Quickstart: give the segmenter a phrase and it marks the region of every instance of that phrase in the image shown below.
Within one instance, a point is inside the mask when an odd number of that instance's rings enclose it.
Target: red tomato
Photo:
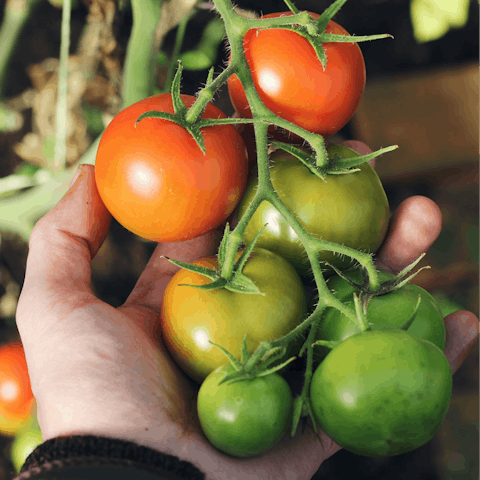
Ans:
[[[141,114],[151,110],[174,113],[170,94],[161,94],[144,99],[122,110],[108,126],[102,136],[96,157],[95,176],[99,193],[106,207],[119,223],[137,235],[157,242],[173,242],[186,240],[197,237],[215,228],[227,219],[240,199],[246,185],[248,164],[245,144],[233,125],[221,125],[202,128],[206,150],[205,156],[192,136],[181,126],[173,122],[157,118],[146,118],[134,125]],[[201,118],[226,118],[225,114],[209,103]],[[194,96],[180,95],[188,109],[196,100]]]
[[[20,426],[29,417],[33,404],[35,400],[32,391],[23,347],[20,341],[16,341],[0,346],[0,431],[4,433],[14,433],[15,429]]]
[[[365,86],[365,63],[359,46],[355,43],[327,43],[323,44],[327,58],[327,66],[324,72],[315,51],[307,39],[294,32],[280,29],[262,30],[250,29],[244,37],[244,48],[255,86],[263,102],[273,113],[309,131],[328,137],[339,131],[352,117],[361,99]],[[237,76],[233,74],[228,81],[230,98],[239,116],[251,118],[251,112],[242,86]],[[326,33],[350,35],[345,29],[331,20],[326,28]],[[292,14],[290,11],[266,15],[261,18],[271,18]],[[315,20],[320,14],[308,12]]]

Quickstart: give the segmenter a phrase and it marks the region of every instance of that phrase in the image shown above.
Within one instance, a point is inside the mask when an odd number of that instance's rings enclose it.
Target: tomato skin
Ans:
[[[219,348],[209,344],[209,340],[223,347],[240,360],[243,337],[247,334],[247,346],[250,354],[264,341],[274,340],[288,333],[304,319],[306,312],[306,297],[300,278],[288,262],[280,256],[263,249],[254,249],[250,258],[244,266],[243,273],[253,281],[264,295],[235,293],[224,289],[207,291],[179,285],[190,284],[198,285],[210,283],[210,279],[183,269],[176,273],[165,290],[161,308],[161,323],[162,333],[165,343],[173,357],[182,370],[199,384],[214,370],[226,362],[227,358]],[[219,267],[216,258],[211,256],[192,263],[212,269]],[[291,342],[283,361],[298,353],[301,336],[297,342]]]
[[[125,228],[142,237],[156,242],[173,242],[191,239],[210,231],[226,220],[240,199],[247,180],[248,162],[245,145],[237,130],[231,125],[221,125],[202,128],[206,150],[205,156],[190,134],[182,127],[170,121],[157,118],[145,118],[135,128],[135,123],[141,114],[151,110],[173,113],[171,94],[160,94],[142,100],[122,110],[107,127],[102,136],[98,149],[95,167],[95,178],[99,193],[108,210]],[[225,114],[209,103],[201,118],[226,118]],[[180,95],[187,108],[195,102],[195,96]]]
[[[253,379],[244,380],[230,384],[217,385],[225,375],[235,370],[229,363],[218,368],[208,376],[202,384],[198,393],[197,408],[199,418],[203,431],[211,443],[222,452],[239,457],[247,457],[257,455],[267,450],[280,440],[287,430],[291,421],[293,409],[293,397],[288,383],[279,375],[275,373],[266,376]]]
[[[419,338],[427,340],[433,343],[443,351],[445,347],[446,331],[442,313],[435,300],[427,291],[416,285],[409,283],[399,290],[380,296],[374,297],[370,300],[367,310],[367,321],[371,323],[372,330],[399,329],[410,318],[413,313],[420,295],[422,299],[416,318],[407,331]],[[354,334],[360,333],[360,329],[347,317],[335,308],[329,308],[324,312],[314,340],[342,341]],[[337,275],[336,275],[328,280],[329,288],[339,300],[354,311],[353,293],[357,292],[357,297],[361,292]],[[344,273],[347,277],[357,283],[362,283],[362,275],[360,269]],[[320,360],[326,356],[329,351],[326,347],[314,346],[315,357]],[[380,283],[395,277],[392,273],[384,271],[378,271]]]
[[[367,163],[360,166],[361,171],[342,175],[328,175],[325,182],[311,173],[309,169],[291,154],[278,150],[271,155],[272,164],[270,171],[273,186],[284,203],[296,217],[309,234],[324,240],[345,245],[358,250],[375,252],[382,243],[387,231],[390,211],[387,197],[379,179],[372,167]],[[247,246],[264,224],[269,223],[255,245],[271,250],[289,260],[301,276],[308,276],[311,269],[306,252],[298,237],[280,213],[269,202],[263,201],[246,227],[243,238]],[[257,190],[258,177],[250,180],[238,208],[238,219],[242,219]],[[342,270],[354,265],[350,258],[340,258],[331,252],[319,252],[319,260],[329,262]],[[341,152],[347,158],[360,155],[351,149],[337,145],[333,145],[328,148],[328,152]]]
[[[357,454],[376,457],[402,454],[420,447],[431,439],[439,429],[448,411],[452,388],[452,374],[446,357],[436,345],[401,330],[380,331],[376,330],[353,335],[334,348],[316,370],[312,378],[310,396],[314,413],[321,427],[330,438],[347,450]]]
[[[364,59],[357,43],[327,43],[323,45],[327,58],[327,66],[324,72],[315,51],[307,39],[294,32],[278,29],[260,30],[251,28],[244,37],[244,49],[246,58],[252,73],[254,84],[265,106],[279,116],[311,132],[328,137],[339,131],[350,120],[358,106],[364,91],[366,74]],[[228,81],[228,88],[232,103],[240,116],[251,118],[251,112],[242,86],[237,76],[233,74]],[[345,35],[350,34],[334,21],[330,21],[326,29],[326,33]],[[271,18],[292,15],[292,11],[265,15],[260,18]],[[315,19],[319,18],[319,14],[308,12]]]
[[[23,347],[21,341],[14,341],[0,346],[0,432],[7,434],[13,434],[23,426],[25,422],[30,417],[32,408],[35,402],[32,391]]]

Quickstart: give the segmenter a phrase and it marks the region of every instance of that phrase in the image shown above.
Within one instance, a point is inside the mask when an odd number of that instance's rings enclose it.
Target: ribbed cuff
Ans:
[[[76,466],[81,467],[111,466],[124,467],[130,469],[134,469],[169,479],[204,480],[206,476],[192,464],[181,460],[177,457],[159,452],[150,448],[138,445],[132,442],[109,438],[86,435],[65,437],[58,437],[47,441],[40,445],[28,456],[19,474],[14,480],[23,480],[44,473],[58,471],[64,468]]]

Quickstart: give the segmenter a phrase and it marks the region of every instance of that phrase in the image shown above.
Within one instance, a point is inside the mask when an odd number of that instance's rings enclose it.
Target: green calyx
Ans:
[[[411,281],[420,271],[431,268],[428,266],[422,267],[414,273],[407,277],[407,276],[423,258],[426,254],[421,254],[419,258],[406,267],[396,275],[390,279],[380,283],[379,287],[374,289],[371,286],[369,276],[364,268],[362,271],[363,282],[360,284],[355,283],[333,265],[327,263],[341,278],[360,291],[359,302],[361,306],[361,309],[366,315],[368,304],[373,297],[378,296],[385,295],[391,292],[398,290]],[[405,329],[413,322],[414,318],[407,321],[408,326],[402,326],[402,329]],[[419,306],[419,303],[414,313],[415,316]]]
[[[172,83],[172,87],[171,91],[174,114],[166,112],[152,110],[144,113],[139,116],[136,122],[135,127],[141,121],[146,118],[159,118],[171,121],[185,128],[192,136],[205,156],[206,150],[203,135],[201,132],[201,128],[217,125],[228,124],[252,123],[256,121],[252,119],[231,118],[219,119],[201,119],[202,115],[213,96],[217,88],[214,84],[219,83],[218,79],[222,77],[228,69],[226,70],[214,80],[213,78],[214,68],[210,69],[205,88],[200,91],[198,100],[188,109],[184,104],[181,98],[180,89],[181,77],[183,69],[181,61],[179,61],[178,67]]]
[[[399,145],[395,145],[380,149],[367,155],[360,155],[356,152],[348,147],[337,145],[327,145],[325,151],[325,155],[319,156],[316,151],[314,156],[309,154],[303,150],[291,144],[280,142],[272,142],[271,145],[287,152],[291,154],[301,161],[313,174],[325,181],[327,175],[350,174],[361,170],[357,167],[386,153],[397,149]],[[323,158],[327,158],[327,165],[322,165]]]
[[[212,280],[212,282],[204,285],[190,285],[184,284],[180,285],[206,290],[214,290],[223,288],[236,293],[264,295],[249,277],[245,276],[242,271],[246,263],[249,258],[258,239],[264,230],[265,226],[260,230],[253,241],[243,252],[238,261],[234,263],[233,270],[230,275],[225,275],[224,266],[227,266],[226,256],[230,233],[230,228],[227,222],[225,229],[224,236],[220,245],[218,255],[218,270],[213,270],[200,266],[187,263],[181,262],[165,257],[169,261],[177,266],[187,270],[204,276]]]
[[[269,366],[284,356],[287,350],[286,345],[269,348],[261,355],[250,354],[246,344],[246,335],[242,343],[242,351],[241,362],[236,359],[232,354],[222,347],[212,342],[211,343],[222,351],[229,360],[235,371],[227,375],[221,380],[219,384],[227,382],[232,383],[240,381],[269,375],[278,371],[297,358],[292,357],[282,363],[271,368]]]
[[[327,57],[323,45],[325,43],[355,43],[380,39],[387,38],[394,38],[389,34],[382,34],[366,36],[356,36],[332,34],[324,33],[328,24],[333,17],[348,0],[337,0],[331,6],[327,8],[317,20],[312,19],[305,25],[287,25],[280,27],[274,26],[262,27],[261,30],[268,29],[281,28],[295,32],[307,39],[314,49],[318,58],[321,63],[324,71],[327,66]],[[298,14],[298,10],[289,1],[287,4],[294,14]]]

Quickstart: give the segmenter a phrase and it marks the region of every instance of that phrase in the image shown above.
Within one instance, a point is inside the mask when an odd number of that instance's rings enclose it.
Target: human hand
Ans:
[[[125,304],[115,308],[97,299],[90,290],[90,263],[105,239],[111,219],[97,192],[92,166],[85,166],[75,183],[59,204],[37,223],[31,238],[25,281],[17,309],[17,324],[25,351],[33,392],[37,400],[38,417],[44,441],[60,436],[89,434],[129,440],[193,463],[211,479],[231,478],[274,479],[285,478],[287,472],[299,479],[310,479],[323,461],[341,448],[320,431],[317,437],[306,431],[291,438],[286,434],[276,446],[259,457],[244,459],[229,457],[216,450],[202,433],[196,413],[196,394],[199,388],[183,374],[171,358],[160,336],[159,312],[164,289],[178,268],[160,256],[165,256],[188,262],[216,253],[222,233],[222,228],[186,242],[159,244]],[[440,211],[434,203],[422,197],[413,197],[402,204],[393,217],[388,235],[376,258],[378,267],[398,271],[425,252],[437,237],[441,227]],[[458,312],[446,318],[447,340],[446,353],[454,372],[478,339],[478,320],[470,312]]]

